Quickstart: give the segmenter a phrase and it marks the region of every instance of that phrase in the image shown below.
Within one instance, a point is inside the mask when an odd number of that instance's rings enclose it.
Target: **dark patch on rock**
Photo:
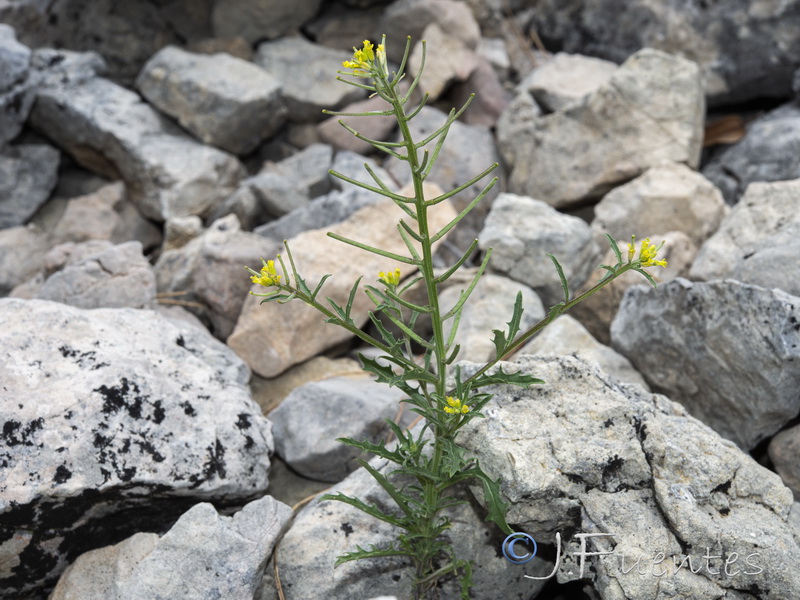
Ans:
[[[349,522],[343,522],[341,528],[346,537],[349,537],[350,534],[353,533],[354,529],[353,528]]]
[[[250,415],[243,413],[238,415],[236,426],[241,430],[246,429],[251,428]]]
[[[56,483],[60,484],[64,483],[72,477],[72,473],[67,467],[63,465],[59,465],[52,480]]]
[[[732,482],[733,481],[729,480],[724,483],[717,485],[713,490],[712,488],[711,493],[719,492],[725,494],[727,494],[730,489]]]
[[[31,446],[35,445],[33,438],[36,432],[42,429],[44,422],[44,418],[39,418],[29,422],[24,428],[21,422],[12,420],[7,421],[3,424],[2,433],[2,439],[6,446],[12,447],[18,445]]]
[[[191,404],[187,401],[183,402],[178,405],[183,408],[185,415],[193,417],[197,415],[197,414],[195,410]]]

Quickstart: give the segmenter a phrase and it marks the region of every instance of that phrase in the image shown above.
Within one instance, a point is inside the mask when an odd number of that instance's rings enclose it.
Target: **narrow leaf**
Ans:
[[[555,256],[551,254],[546,254],[551,260],[554,264],[558,274],[562,287],[564,294],[564,302],[567,303],[569,302],[569,292],[568,283],[562,268]]]

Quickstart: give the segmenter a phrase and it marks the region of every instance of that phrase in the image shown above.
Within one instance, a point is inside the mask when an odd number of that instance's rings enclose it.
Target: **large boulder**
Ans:
[[[584,580],[591,597],[607,600],[630,598],[641,600],[716,598],[731,600],[750,598],[782,600],[800,595],[800,577],[794,567],[800,560],[800,548],[787,521],[793,497],[777,476],[687,413],[684,408],[662,396],[611,379],[574,357],[544,358],[525,356],[504,365],[504,371],[520,371],[544,379],[546,383],[525,390],[507,385],[486,389],[496,394],[485,410],[486,418],[472,420],[457,440],[480,461],[481,469],[500,482],[501,498],[510,504],[507,521],[535,538],[539,544],[559,550],[558,581]],[[561,534],[560,549],[555,535]]]
[[[0,597],[9,600],[40,595],[78,555],[89,550],[117,542],[139,531],[162,531],[194,503],[205,500],[221,506],[241,504],[266,492],[272,443],[271,426],[252,399],[248,388],[249,370],[235,354],[197,327],[164,318],[155,312],[130,309],[84,310],[49,301],[4,299],[0,303],[0,370],[3,374],[3,393],[0,399],[0,565]]]
[[[689,412],[747,451],[777,431],[800,411],[800,396],[796,393],[800,382],[800,371],[795,366],[800,357],[800,298],[782,292],[730,280],[695,283],[679,278],[656,288],[641,286],[629,287],[611,328],[613,346],[630,360],[655,390],[686,406]]]
[[[560,111],[499,132],[516,133],[515,137],[498,141],[510,164],[509,191],[534,196],[558,208],[571,206],[602,195],[616,185],[639,175],[648,168],[665,160],[684,163],[696,168],[699,162],[703,132],[704,100],[700,72],[695,63],[647,48],[630,57],[611,77],[609,81],[581,100],[575,101]]]

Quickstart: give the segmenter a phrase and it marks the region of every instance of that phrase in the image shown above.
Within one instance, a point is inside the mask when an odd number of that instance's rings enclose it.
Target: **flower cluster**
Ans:
[[[388,286],[393,287],[397,286],[399,284],[401,275],[401,270],[398,268],[393,271],[389,272],[378,272],[379,280]]]
[[[381,73],[388,75],[388,69],[384,44],[379,44],[375,50],[373,50],[374,46],[369,40],[364,40],[362,49],[353,48],[354,52],[353,59],[342,63],[345,68],[352,70],[352,75],[360,77],[371,77]],[[376,67],[376,57],[377,59],[378,67]]]
[[[261,258],[263,265],[259,274],[248,268],[252,274],[250,279],[254,283],[267,287],[280,285],[281,275],[278,274],[273,260],[265,261]]]
[[[447,406],[442,407],[444,411],[450,414],[463,414],[468,413],[470,409],[469,406],[463,404],[461,400],[459,399],[448,396],[446,399]]]
[[[663,245],[664,242],[657,246],[651,243],[649,237],[642,241],[639,253],[639,260],[641,267],[657,266],[666,267],[667,263],[666,259],[662,259],[656,260],[656,255]],[[628,244],[628,261],[631,262],[633,260],[636,253],[635,236],[632,236],[632,242]]]

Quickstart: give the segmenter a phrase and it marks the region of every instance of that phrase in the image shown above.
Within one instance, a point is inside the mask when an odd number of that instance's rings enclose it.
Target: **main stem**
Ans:
[[[446,390],[446,353],[443,329],[443,323],[439,306],[438,292],[433,271],[433,252],[427,216],[427,206],[425,200],[423,186],[423,178],[420,172],[417,150],[409,128],[402,102],[398,96],[395,89],[387,85],[385,91],[395,112],[407,153],[407,158],[411,171],[415,197],[415,207],[419,234],[421,239],[422,261],[419,267],[425,283],[431,314],[437,382],[435,398],[444,398]],[[430,550],[437,513],[436,508],[439,504],[440,492],[434,481],[430,480],[424,483],[425,503],[428,510],[424,523],[425,543],[428,547],[423,553],[426,558],[425,563],[417,564],[417,580],[423,578],[432,567]],[[437,480],[441,474],[442,446],[440,439],[443,433],[438,425],[433,427],[434,445],[431,469],[433,477]],[[418,596],[425,583],[418,583],[414,595]]]

